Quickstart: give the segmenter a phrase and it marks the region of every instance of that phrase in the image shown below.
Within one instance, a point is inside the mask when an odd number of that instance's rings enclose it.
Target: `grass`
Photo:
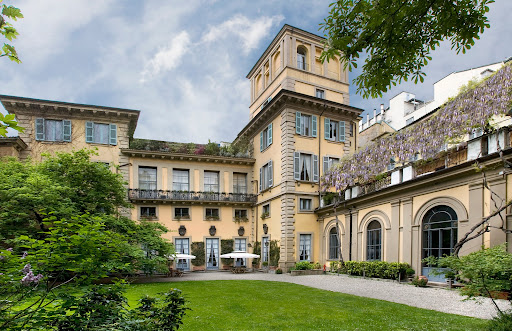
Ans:
[[[188,311],[181,330],[481,330],[485,329],[489,321],[417,308],[390,302],[311,288],[300,285],[278,282],[238,280],[221,280],[219,281],[196,281],[173,283],[132,284],[128,288],[127,294],[131,308],[136,306],[138,299],[147,294],[154,295],[174,287],[182,290],[188,302],[187,306],[193,310]]]

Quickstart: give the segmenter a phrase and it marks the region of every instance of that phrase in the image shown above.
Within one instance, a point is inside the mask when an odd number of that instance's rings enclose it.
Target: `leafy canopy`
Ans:
[[[392,86],[412,78],[415,83],[424,81],[425,74],[421,69],[432,59],[430,53],[445,40],[450,40],[452,49],[464,53],[474,45],[475,41],[484,30],[490,27],[486,14],[489,10],[488,5],[495,0],[464,0],[460,1],[436,0],[340,0],[331,4],[329,15],[320,25],[328,40],[326,50],[322,53],[321,60],[331,60],[336,54],[350,71],[356,67],[358,58],[362,53],[367,55],[360,75],[353,80],[358,92],[365,98],[382,96]]]
[[[19,34],[13,26],[8,20],[17,21],[18,18],[23,18],[21,11],[17,8],[3,4],[1,7],[0,24],[0,33],[3,37],[9,41],[13,41],[13,39],[16,39]],[[7,57],[11,60],[17,63],[21,62],[15,49],[13,46],[5,42],[3,46],[0,50],[0,57]],[[0,0],[1,4],[2,0]]]

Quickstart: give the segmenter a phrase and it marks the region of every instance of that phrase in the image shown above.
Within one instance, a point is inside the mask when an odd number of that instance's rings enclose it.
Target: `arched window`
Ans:
[[[306,70],[307,68],[306,58],[307,53],[307,49],[303,46],[299,46],[297,49],[297,68],[299,69]]]
[[[334,260],[339,259],[339,250],[340,244],[338,234],[336,228],[337,227],[332,227],[329,233],[329,259]]]
[[[367,230],[367,261],[377,260],[381,260],[382,244],[382,235],[381,226],[380,222],[376,220],[372,220],[368,225]]]
[[[453,251],[454,246],[457,241],[457,214],[452,208],[445,205],[440,205],[432,208],[426,213],[423,219],[423,252],[422,257],[425,258],[430,256],[441,257],[445,255],[450,255]]]

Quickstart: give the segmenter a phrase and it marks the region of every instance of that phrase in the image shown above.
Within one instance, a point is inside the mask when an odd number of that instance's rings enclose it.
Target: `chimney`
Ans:
[[[381,114],[384,114],[384,105],[385,104],[381,103],[380,107],[381,111]]]
[[[376,110],[374,107],[373,116],[373,117],[376,122],[376,117],[377,115]]]
[[[369,113],[367,113],[366,118],[367,125],[369,125]]]

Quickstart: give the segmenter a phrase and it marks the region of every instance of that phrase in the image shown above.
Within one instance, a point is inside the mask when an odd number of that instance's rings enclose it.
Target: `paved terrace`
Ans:
[[[162,278],[141,278],[136,282],[170,282],[193,281],[220,280],[257,280],[287,282],[330,291],[383,300],[421,308],[479,318],[489,319],[495,316],[497,312],[489,298],[479,298],[475,300],[467,300],[455,290],[429,287],[425,288],[415,287],[411,285],[384,280],[366,279],[344,275],[335,275],[331,274],[310,276],[292,276],[288,274],[278,275],[258,272],[242,274],[233,274],[229,272],[194,272],[184,274],[183,277]],[[501,309],[511,309],[512,307],[507,300],[496,300]]]

